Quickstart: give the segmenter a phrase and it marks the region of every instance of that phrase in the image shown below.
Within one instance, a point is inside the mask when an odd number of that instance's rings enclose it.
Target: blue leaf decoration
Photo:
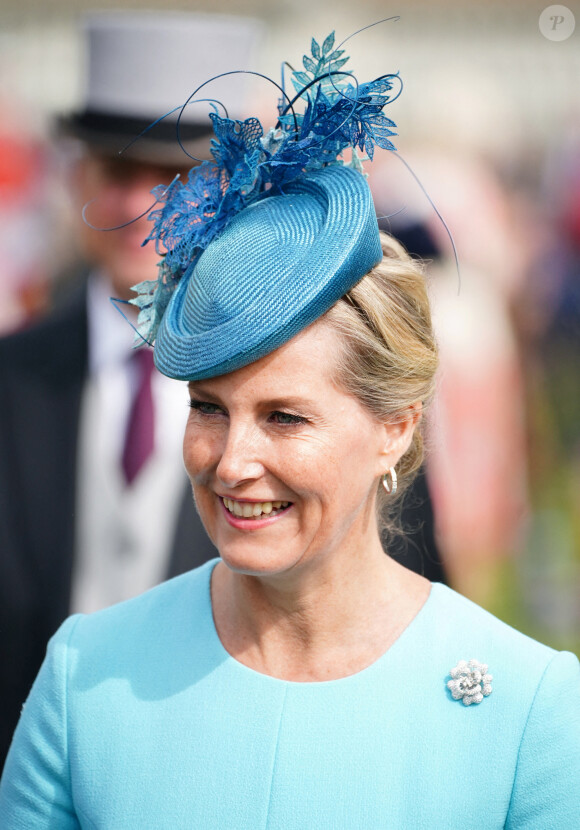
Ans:
[[[330,64],[330,69],[332,72],[336,72],[340,69],[348,62],[349,58],[348,57],[343,59],[334,61]]]
[[[292,81],[295,88],[298,93],[306,86],[310,83],[311,79],[307,73],[303,72],[294,72],[292,77]]]
[[[335,34],[333,30],[326,38],[323,43],[322,54],[325,58],[332,51],[334,44],[335,38]]]

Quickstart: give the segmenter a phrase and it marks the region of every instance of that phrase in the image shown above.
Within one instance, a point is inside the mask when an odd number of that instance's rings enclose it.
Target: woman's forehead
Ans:
[[[266,396],[276,395],[283,398],[310,396],[318,397],[322,390],[334,385],[340,336],[325,320],[318,320],[271,353],[248,365],[230,373],[213,378],[190,382],[189,386],[192,391],[204,389],[211,390],[242,390]]]

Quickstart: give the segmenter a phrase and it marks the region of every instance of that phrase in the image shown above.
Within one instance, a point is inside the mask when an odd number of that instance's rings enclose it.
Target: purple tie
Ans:
[[[151,377],[153,369],[153,351],[146,348],[140,348],[134,352],[131,358],[137,377],[137,382],[134,396],[128,417],[125,444],[122,457],[122,465],[127,485],[131,484],[153,451],[154,445],[154,414],[151,384]]]

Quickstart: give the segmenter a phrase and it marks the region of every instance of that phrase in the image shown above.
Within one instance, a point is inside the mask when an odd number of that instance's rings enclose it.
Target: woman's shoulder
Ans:
[[[461,661],[474,660],[488,667],[488,672],[494,676],[493,685],[506,685],[520,690],[520,704],[528,697],[533,698],[541,684],[566,683],[566,678],[577,684],[580,673],[580,667],[576,656],[568,652],[559,652],[522,633],[460,594],[442,584],[434,584],[429,602],[434,650],[443,654],[451,670]]]
[[[456,787],[453,795],[462,796],[456,782],[469,777],[478,781],[482,802],[504,803],[508,815],[501,820],[505,828],[576,827],[580,806],[577,780],[580,767],[580,665],[574,654],[554,650],[521,633],[446,586],[434,584],[429,599],[409,629],[409,638],[401,637],[400,662],[406,669],[401,687],[404,703],[413,707],[422,724],[425,740],[437,758],[442,746],[449,746],[444,778]]]
[[[436,583],[432,587],[430,599],[431,613],[437,618],[436,629],[441,644],[452,644],[470,646],[477,648],[491,649],[495,654],[507,657],[518,655],[520,659],[534,663],[550,661],[557,652],[552,648],[517,630],[463,595],[440,583]]]
[[[138,596],[90,614],[76,614],[68,618],[51,640],[53,648],[65,646],[76,653],[90,655],[93,660],[98,658],[99,654],[106,655],[130,653],[135,655],[145,647],[152,651],[156,646],[163,649],[168,640],[175,642],[185,635],[201,631],[211,619],[211,604],[209,592],[211,573],[218,559],[213,559],[199,567],[164,582]]]

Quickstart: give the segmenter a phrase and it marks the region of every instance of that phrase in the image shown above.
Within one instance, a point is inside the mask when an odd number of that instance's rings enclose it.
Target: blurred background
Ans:
[[[334,28],[338,43],[368,23],[396,14],[401,18],[369,29],[344,44],[351,68],[362,81],[389,72],[400,72],[405,92],[386,112],[398,125],[397,149],[413,171],[382,150],[369,171],[377,208],[385,227],[419,235],[430,263],[427,270],[442,358],[437,395],[429,419],[428,479],[435,511],[437,536],[451,585],[527,633],[555,647],[580,652],[580,98],[580,4],[569,2],[566,8],[576,16],[577,28],[567,39],[554,40],[557,23],[544,14],[543,32],[538,24],[547,4],[521,0],[380,2],[360,0],[339,10],[337,2],[294,0],[172,1],[172,9],[244,15],[263,19],[266,29],[255,69],[279,80],[282,56],[297,69],[313,35],[320,42]],[[117,8],[118,3],[73,0],[2,0],[0,11],[0,335],[21,328],[46,313],[61,288],[57,279],[77,258],[66,180],[74,148],[54,139],[54,117],[74,108],[79,100],[82,52],[77,19],[83,11]],[[276,90],[259,79],[254,80],[252,109],[268,127],[274,120]],[[168,3],[124,1],[123,8],[168,9]],[[450,240],[433,206],[443,215],[458,251],[459,274]]]

